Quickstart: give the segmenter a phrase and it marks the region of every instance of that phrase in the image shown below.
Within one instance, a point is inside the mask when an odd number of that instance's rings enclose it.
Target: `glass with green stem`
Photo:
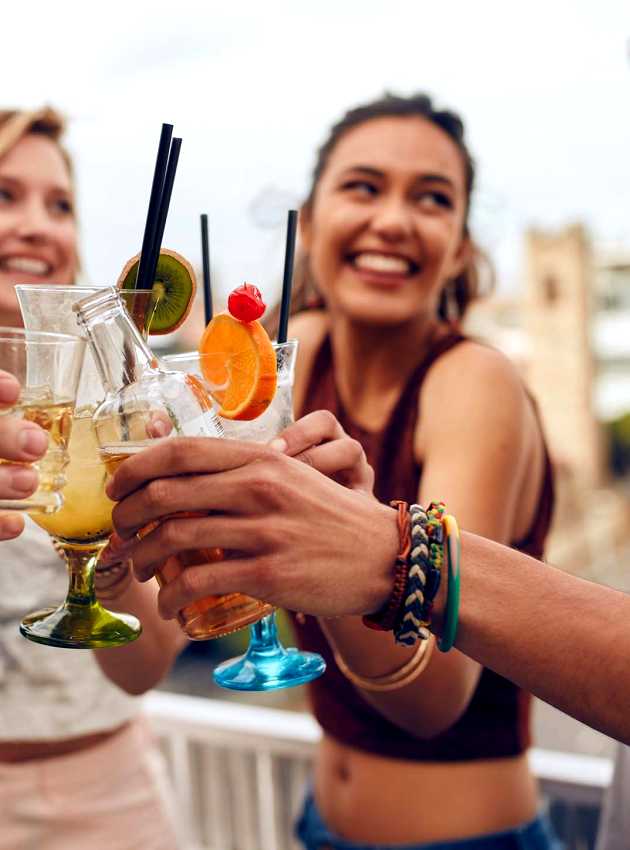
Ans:
[[[92,648],[120,646],[136,639],[142,630],[138,619],[131,615],[107,610],[96,600],[94,584],[95,565],[112,532],[112,503],[105,494],[106,472],[92,422],[92,415],[106,393],[91,352],[86,350],[72,422],[72,430],[68,446],[69,460],[65,473],[64,504],[60,510],[50,515],[32,514],[33,520],[50,534],[57,549],[65,560],[69,577],[68,593],[62,605],[35,612],[25,617],[20,626],[21,633],[32,641],[58,647],[71,648]],[[25,328],[33,330],[53,330],[80,333],[72,305],[80,298],[99,291],[94,287],[19,285],[16,290]],[[146,293],[127,293],[127,299],[147,299]]]

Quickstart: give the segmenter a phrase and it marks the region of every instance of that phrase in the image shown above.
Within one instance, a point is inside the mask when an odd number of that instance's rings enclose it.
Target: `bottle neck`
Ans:
[[[108,289],[100,293],[94,294],[74,305],[78,321],[85,331],[102,381],[107,393],[113,393],[139,380],[150,371],[157,370],[157,362],[127,312],[120,296],[115,289]]]

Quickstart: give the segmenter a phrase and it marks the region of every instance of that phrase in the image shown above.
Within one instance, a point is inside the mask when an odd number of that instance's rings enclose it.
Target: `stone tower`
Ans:
[[[594,274],[590,243],[584,228],[575,224],[555,233],[532,230],[526,234],[526,283],[524,323],[531,347],[527,376],[528,383],[540,406],[554,462],[575,481],[579,488],[589,490],[602,484],[604,477],[603,445],[601,431],[594,415],[592,397],[595,368],[590,339]]]

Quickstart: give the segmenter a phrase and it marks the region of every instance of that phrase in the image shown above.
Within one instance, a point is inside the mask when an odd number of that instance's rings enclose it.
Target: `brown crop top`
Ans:
[[[460,761],[509,757],[522,753],[529,745],[529,695],[508,680],[484,667],[473,697],[465,712],[453,726],[429,741],[413,737],[389,721],[368,704],[339,670],[321,628],[314,617],[307,617],[303,625],[294,622],[298,641],[302,648],[320,653],[328,663],[326,673],[310,685],[310,696],[316,718],[327,734],[349,746],[386,757],[430,761]],[[384,428],[378,432],[370,432],[354,424],[343,408],[335,387],[330,339],[325,339],[317,355],[311,375],[303,414],[319,409],[328,409],[337,417],[348,434],[360,441],[375,472],[375,492],[378,499],[386,503],[395,498],[416,502],[422,468],[414,460],[413,443],[421,384],[430,366],[443,354],[466,338],[453,333],[439,341],[412,374]],[[544,540],[549,529],[553,505],[553,483],[551,465],[545,448],[545,472],[537,512],[528,536],[512,546],[537,558],[542,556]]]

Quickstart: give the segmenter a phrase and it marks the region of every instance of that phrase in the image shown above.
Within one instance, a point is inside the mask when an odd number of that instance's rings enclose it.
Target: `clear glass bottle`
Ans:
[[[102,456],[108,471],[112,474],[126,458],[153,445],[156,439],[166,439],[172,436],[205,437],[223,437],[223,429],[202,382],[194,375],[163,370],[133,323],[117,290],[109,287],[74,304],[79,323],[85,331],[106,392],[105,398],[95,411],[93,421]],[[227,634],[255,622],[272,610],[270,606],[243,594],[235,593],[222,596],[211,596],[185,607],[179,614],[180,624],[190,639],[202,640]],[[220,549],[199,549],[169,559],[158,579],[161,584],[173,580],[186,567],[218,560],[224,556]],[[155,525],[143,531],[149,534]]]

